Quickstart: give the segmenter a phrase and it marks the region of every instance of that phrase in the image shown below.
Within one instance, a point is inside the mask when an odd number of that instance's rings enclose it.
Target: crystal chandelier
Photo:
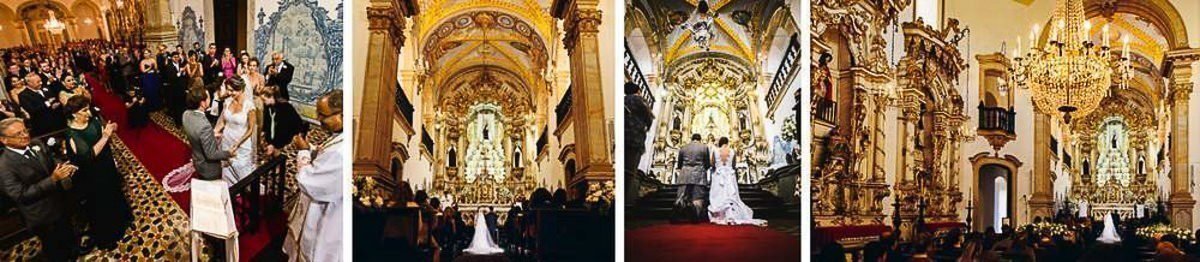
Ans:
[[[56,17],[53,11],[46,11],[49,15],[48,21],[43,24],[44,28],[54,34],[61,34],[64,29],[65,29],[65,25],[60,21]]]
[[[1022,50],[1020,36],[1018,39],[1008,82],[1014,85],[1032,89],[1034,104],[1038,112],[1049,114],[1062,113],[1065,122],[1069,123],[1072,117],[1081,117],[1087,115],[1096,109],[1102,99],[1109,94],[1110,88],[1115,84],[1120,88],[1126,88],[1126,82],[1130,77],[1130,62],[1128,52],[1128,36],[1123,38],[1124,47],[1121,55],[1117,57],[1110,54],[1111,50],[1108,24],[1104,25],[1101,44],[1090,40],[1088,33],[1091,29],[1091,23],[1086,21],[1083,0],[1058,0],[1051,22],[1049,38],[1044,45],[1039,46],[1036,41],[1040,29],[1035,25],[1029,36],[1030,44],[1029,50]]]

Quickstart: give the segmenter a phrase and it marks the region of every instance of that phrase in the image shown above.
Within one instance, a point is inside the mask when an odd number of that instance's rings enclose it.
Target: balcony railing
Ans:
[[[978,106],[979,112],[979,117],[978,130],[1003,131],[1009,134],[1015,134],[1015,112],[1012,108],[1007,109],[999,107],[990,107],[982,105],[982,104]]]
[[[422,144],[425,148],[430,154],[433,154],[435,146],[434,140],[432,138],[427,130],[423,127],[422,128]]]
[[[800,57],[800,44],[797,38],[798,34],[792,34],[789,40],[789,43],[779,67],[775,74],[765,97],[768,105],[768,112],[772,112],[777,108],[786,92],[789,78],[799,70],[798,61]]]
[[[544,126],[538,139],[536,143],[537,152],[537,155],[540,155],[545,149],[548,143],[548,133],[547,135],[548,128]]]
[[[400,114],[404,116],[404,120],[409,126],[413,126],[413,118],[415,110],[415,107],[407,97],[399,81],[397,81],[396,85],[396,89],[395,102],[398,110]]]
[[[570,112],[573,103],[572,98],[573,86],[569,86],[567,90],[558,104],[555,109],[556,119],[561,124],[566,118]]]
[[[656,101],[656,99],[650,89],[648,82],[634,57],[631,52],[627,42],[625,43],[624,62],[624,72],[627,80],[639,86],[640,92],[647,104],[652,107]]]
[[[824,121],[828,123],[836,125],[837,123],[837,102],[822,96],[815,96],[813,99],[816,106],[814,110],[815,118],[818,120]]]

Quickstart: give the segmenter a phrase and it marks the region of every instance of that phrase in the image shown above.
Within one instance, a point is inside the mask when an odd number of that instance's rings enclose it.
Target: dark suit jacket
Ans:
[[[45,97],[32,89],[27,89],[19,94],[20,105],[30,116],[29,120],[31,124],[31,135],[35,137],[40,136],[66,127],[65,119],[58,110],[50,108],[47,104],[47,100],[52,104],[58,103],[56,95],[43,90]]]
[[[294,72],[294,66],[285,60],[282,62],[283,66],[277,66],[278,73],[275,77],[276,82],[282,87],[286,87],[291,83]]]
[[[31,160],[5,147],[0,147],[0,167],[0,187],[4,192],[5,196],[11,199],[15,203],[29,228],[36,227],[54,222],[63,217],[66,212],[72,209],[65,190],[60,182],[56,182],[50,177],[57,163],[51,152],[50,148],[38,141],[33,141],[30,146],[31,151],[35,146],[41,150],[34,150],[36,158]]]
[[[265,138],[269,144],[273,145],[276,149],[281,149],[291,143],[294,136],[300,133],[304,127],[304,123],[294,107],[289,103],[277,102],[277,105],[266,107],[263,116],[263,126],[262,131],[266,134]],[[271,132],[274,127],[274,133]]]
[[[498,225],[498,216],[494,213],[496,212],[491,212],[487,214],[485,214],[485,218],[487,226],[488,226],[489,230],[496,230]]]

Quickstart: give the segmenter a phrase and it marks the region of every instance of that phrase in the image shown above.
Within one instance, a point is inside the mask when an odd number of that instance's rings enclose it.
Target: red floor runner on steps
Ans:
[[[88,86],[92,87],[93,103],[100,108],[100,112],[104,119],[117,123],[119,127],[116,133],[129,149],[161,185],[162,179],[172,171],[191,162],[190,147],[158,124],[151,122],[143,128],[136,129],[128,127],[126,109],[122,98],[106,90],[103,86],[103,82],[93,75],[88,75],[86,79]],[[239,239],[240,260],[249,261],[258,256],[271,242],[273,237],[280,237],[284,234],[286,218],[282,214],[266,217],[255,232],[241,232]],[[189,214],[190,208],[190,190],[170,194],[171,198],[180,206],[185,214]]]
[[[709,224],[697,224],[693,225],[659,225],[627,231],[625,258],[630,261],[800,261],[800,243],[798,237],[765,228],[749,226],[724,226]]]

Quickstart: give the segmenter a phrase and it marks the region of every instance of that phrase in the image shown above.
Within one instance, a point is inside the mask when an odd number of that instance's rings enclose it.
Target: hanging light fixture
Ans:
[[[57,19],[54,12],[49,9],[47,12],[49,16],[48,20],[43,25],[45,29],[54,34],[62,34],[62,32],[65,28],[65,26],[62,22]]]
[[[1094,111],[1115,83],[1120,88],[1125,88],[1130,77],[1130,60],[1128,55],[1127,38],[1125,38],[1125,51],[1118,57],[1111,55],[1108,24],[1103,27],[1103,40],[1099,44],[1091,40],[1088,35],[1092,25],[1087,20],[1082,0],[1058,0],[1049,29],[1049,38],[1044,45],[1038,45],[1039,28],[1035,25],[1029,36],[1031,47],[1027,50],[1021,50],[1021,37],[1017,37],[1017,46],[1013,53],[1014,64],[1010,69],[1010,84],[1032,89],[1034,106],[1038,112],[1049,114],[1062,113],[1065,122],[1069,123],[1072,117],[1083,117]]]

